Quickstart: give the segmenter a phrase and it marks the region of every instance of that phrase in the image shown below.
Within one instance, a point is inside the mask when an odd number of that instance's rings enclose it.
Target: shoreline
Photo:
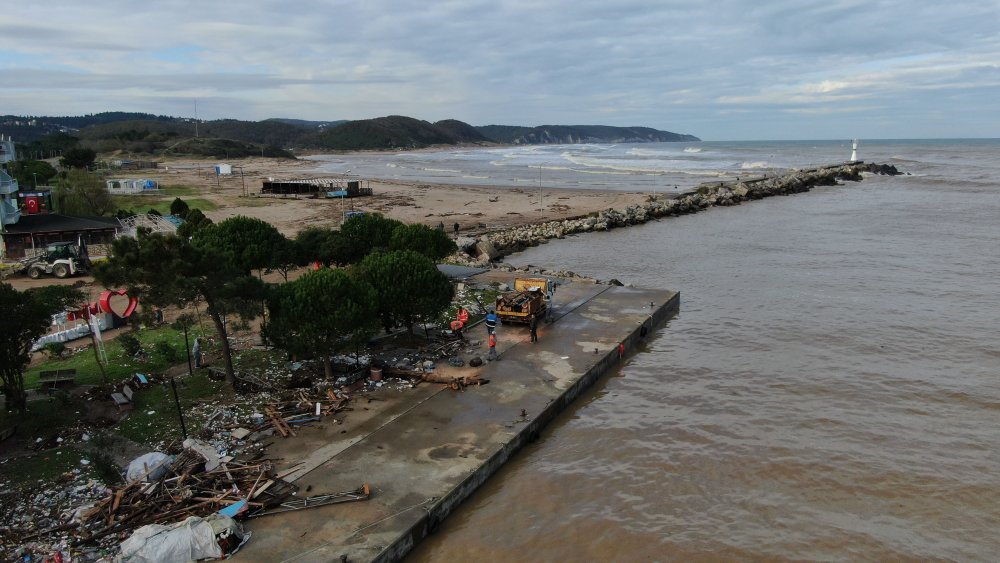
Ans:
[[[261,219],[272,224],[288,237],[309,226],[334,227],[340,223],[346,210],[357,210],[379,213],[400,221],[436,226],[443,221],[450,232],[454,223],[459,222],[462,234],[480,234],[513,226],[573,218],[613,208],[623,208],[643,202],[649,194],[635,191],[608,191],[554,187],[542,188],[540,212],[538,190],[515,185],[483,186],[358,177],[318,172],[316,161],[250,158],[230,160],[234,171],[232,176],[216,177],[212,171],[215,160],[176,159],[163,162],[160,168],[121,174],[122,177],[141,177],[156,180],[161,187],[192,186],[195,192],[181,199],[203,199],[210,202],[215,209],[204,210],[206,215],[215,222],[238,214]],[[299,179],[338,178],[362,181],[373,189],[374,195],[341,200],[316,197],[260,196],[261,181],[269,178]],[[160,199],[173,197],[161,194]]]

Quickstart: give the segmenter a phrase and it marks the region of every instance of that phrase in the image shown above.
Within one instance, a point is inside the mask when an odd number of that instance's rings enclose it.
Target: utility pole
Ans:
[[[539,212],[541,217],[543,213],[542,206],[542,186],[541,182],[542,172],[542,166],[543,165],[539,164],[539,178],[538,182],[539,196]]]
[[[183,439],[187,439],[186,425],[184,419],[182,410],[180,405],[175,382],[174,378],[171,374],[170,378],[170,382],[173,395],[181,426],[182,433]]]

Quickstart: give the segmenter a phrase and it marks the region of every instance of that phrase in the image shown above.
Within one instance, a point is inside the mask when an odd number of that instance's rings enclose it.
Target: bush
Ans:
[[[65,343],[56,341],[57,342],[50,342],[45,344],[42,349],[49,357],[50,359],[54,359],[61,358],[64,353],[66,349]]]
[[[119,336],[117,340],[127,358],[132,358],[138,355],[142,352],[142,345],[138,338],[131,334],[126,333]]]
[[[175,347],[168,342],[162,340],[155,343],[155,353],[166,362],[170,364],[177,363],[180,359],[180,355]]]

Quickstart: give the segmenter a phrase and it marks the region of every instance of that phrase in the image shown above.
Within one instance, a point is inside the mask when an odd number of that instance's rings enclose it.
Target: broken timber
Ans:
[[[285,420],[278,411],[271,407],[266,407],[265,412],[269,417],[277,431],[284,437],[292,436],[296,436],[296,434],[289,424]]]
[[[367,482],[356,490],[324,495],[318,495],[300,499],[284,501],[270,508],[257,510],[248,514],[246,518],[253,518],[328,505],[367,500],[370,498],[370,488]]]

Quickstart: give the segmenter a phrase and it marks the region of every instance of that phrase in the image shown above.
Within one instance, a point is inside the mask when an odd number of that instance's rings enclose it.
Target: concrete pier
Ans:
[[[247,522],[254,537],[234,559],[244,561],[339,561],[345,555],[348,561],[396,561],[404,556],[523,446],[538,437],[540,430],[596,380],[623,363],[636,347],[679,310],[679,293],[571,281],[558,287],[552,323],[540,325],[538,343],[530,343],[526,327],[502,325],[499,329],[501,358],[484,366],[479,375],[491,383],[457,392],[440,385],[420,384],[409,401],[392,407],[390,415],[371,422],[363,435],[347,439],[340,445],[324,445],[322,458],[312,457],[311,469],[295,482],[304,489],[311,486],[311,494],[351,490],[368,481],[374,491],[369,501],[299,511]],[[471,338],[485,338],[485,327],[470,328]],[[622,344],[625,358],[619,357]],[[482,276],[498,276],[497,271]]]

